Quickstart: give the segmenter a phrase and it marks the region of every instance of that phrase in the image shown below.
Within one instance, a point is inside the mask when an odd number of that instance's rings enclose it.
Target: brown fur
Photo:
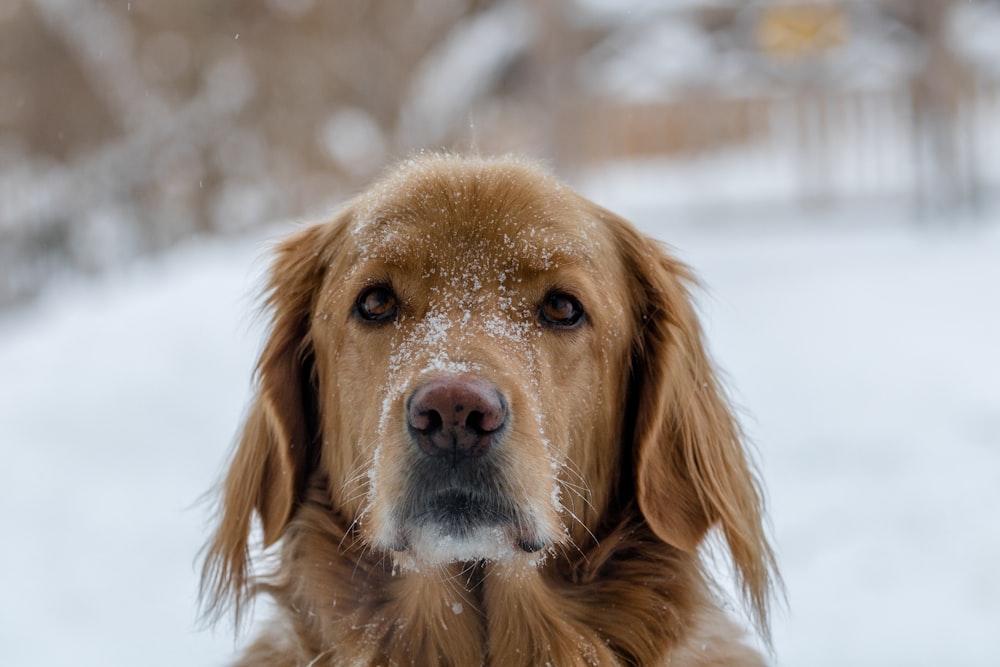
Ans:
[[[238,617],[250,596],[266,592],[277,601],[280,616],[244,654],[239,665],[656,665],[758,665],[762,658],[740,642],[740,632],[722,613],[699,564],[698,546],[717,525],[730,553],[749,609],[764,637],[775,564],[761,525],[761,496],[737,427],[711,366],[687,291],[689,271],[625,221],[575,194],[542,171],[521,162],[434,156],[404,164],[329,222],[303,229],[282,243],[272,269],[266,304],[273,313],[270,336],[258,362],[258,392],[223,487],[218,530],[208,545],[202,587],[211,611],[220,613],[233,602]],[[436,556],[433,541],[393,544],[409,528],[397,519],[400,499],[412,491],[411,469],[418,455],[406,432],[403,404],[408,393],[425,378],[467,372],[493,381],[508,402],[511,419],[498,460],[498,473],[521,518],[487,546],[461,545],[463,557]],[[539,324],[538,308],[549,289],[571,292],[583,305],[588,321],[573,331],[553,331]],[[390,283],[400,303],[397,321],[376,328],[353,317],[356,296],[368,285]],[[264,577],[252,576],[249,552],[256,514],[264,546],[276,549],[277,567]],[[547,545],[539,557],[511,547],[515,535],[534,535]]]

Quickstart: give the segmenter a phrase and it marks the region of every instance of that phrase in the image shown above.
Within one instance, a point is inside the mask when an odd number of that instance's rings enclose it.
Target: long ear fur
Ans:
[[[695,281],[686,267],[620,220],[619,239],[629,268],[638,282],[635,314],[641,330],[634,350],[632,398],[635,407],[634,442],[635,481],[639,507],[650,526],[662,540],[682,550],[694,553],[710,528],[717,525],[725,539],[745,601],[763,638],[769,638],[769,599],[777,571],[773,553],[765,535],[762,519],[762,493],[743,446],[742,434],[720,386],[703,343],[701,330],[686,286]]]
[[[215,621],[230,603],[234,604],[238,625],[250,578],[249,543],[254,512],[258,514],[263,531],[263,546],[272,546],[281,536],[305,490],[306,481],[318,453],[313,441],[318,431],[310,327],[310,318],[326,265],[324,251],[326,226],[318,225],[299,232],[280,244],[271,271],[264,304],[272,313],[270,334],[256,366],[257,392],[222,487],[219,524],[206,549],[200,590],[207,616]]]

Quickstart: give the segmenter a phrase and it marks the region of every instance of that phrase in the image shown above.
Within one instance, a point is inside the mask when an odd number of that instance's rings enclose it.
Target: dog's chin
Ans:
[[[386,521],[376,524],[381,529],[374,534],[374,546],[394,552],[396,562],[429,565],[439,565],[458,562],[529,560],[551,543],[536,518],[502,492],[487,486],[476,488],[457,485],[432,493],[415,488],[401,503],[384,515]]]
[[[520,555],[515,540],[503,527],[495,526],[465,527],[462,531],[455,531],[447,524],[429,523],[408,532],[406,540],[408,547],[404,553],[418,563],[433,565],[445,564],[455,562],[489,560],[508,560]]]
[[[453,523],[428,522],[399,532],[396,538],[384,543],[393,552],[397,563],[417,569],[422,565],[433,566],[459,562],[498,561],[526,560],[531,562],[541,558],[548,541],[511,526],[486,525],[476,526],[463,525],[458,531]]]

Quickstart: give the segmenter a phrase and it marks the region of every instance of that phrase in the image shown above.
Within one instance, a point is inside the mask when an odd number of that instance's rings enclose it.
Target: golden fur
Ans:
[[[761,495],[738,429],[710,363],[687,291],[689,271],[627,222],[578,195],[536,167],[518,161],[432,156],[404,163],[328,222],[303,229],[280,244],[271,274],[266,303],[273,314],[269,338],[257,364],[258,390],[224,483],[218,528],[207,546],[202,589],[211,613],[234,605],[238,616],[251,596],[265,592],[277,602],[278,616],[241,657],[239,665],[763,665],[720,609],[699,561],[698,547],[714,525],[725,540],[749,610],[764,638],[775,563],[762,527]],[[434,492],[413,480],[423,459],[407,426],[407,400],[422,383],[441,377],[474,377],[493,383],[509,419],[489,454],[490,483],[513,518],[454,536],[443,519],[420,528],[406,518],[406,499]],[[359,294],[374,285],[390,288],[397,309],[389,322],[374,325],[357,317]],[[552,293],[573,295],[586,315],[579,325],[553,326],[539,312]],[[249,555],[255,515],[277,565],[264,576],[253,576]]]

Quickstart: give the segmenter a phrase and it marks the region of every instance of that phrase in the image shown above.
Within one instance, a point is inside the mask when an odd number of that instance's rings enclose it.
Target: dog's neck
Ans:
[[[599,542],[583,550],[562,549],[563,555],[549,555],[538,564],[514,566],[501,562],[456,563],[414,571],[395,567],[390,556],[368,551],[320,493],[313,493],[300,508],[283,541],[281,571],[257,584],[257,591],[270,593],[280,605],[298,640],[301,664],[330,665],[349,664],[500,665],[653,664],[687,633],[685,624],[704,603],[705,587],[694,559],[656,540],[642,521],[631,516],[598,535]],[[351,656],[338,652],[350,646]],[[370,652],[358,656],[359,646]]]

